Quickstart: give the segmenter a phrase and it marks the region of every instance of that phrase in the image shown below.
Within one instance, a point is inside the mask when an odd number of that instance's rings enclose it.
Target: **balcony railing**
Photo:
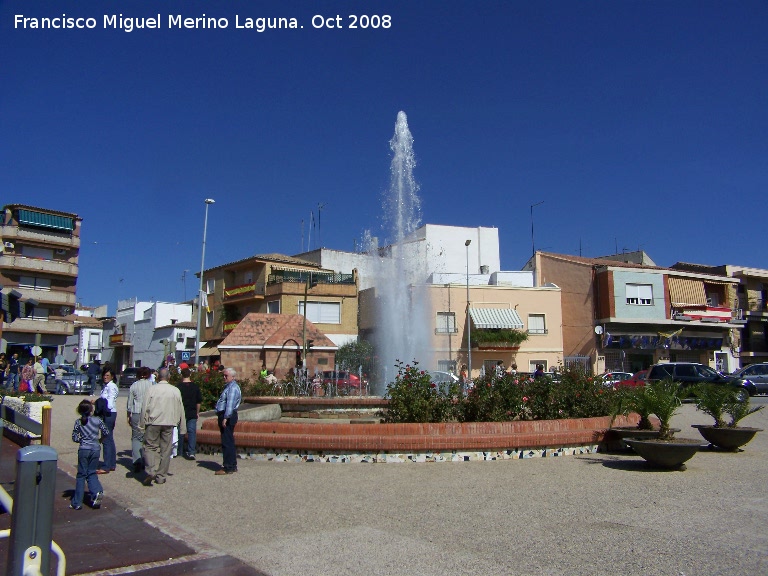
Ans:
[[[30,240],[38,242],[44,242],[47,244],[55,244],[63,247],[80,248],[80,237],[64,232],[34,230],[12,225],[7,225],[2,228],[2,233],[3,241],[8,242],[15,242],[21,240]]]
[[[132,342],[131,334],[121,333],[116,333],[109,336],[109,342],[110,346],[128,344]]]
[[[23,299],[34,299],[41,303],[51,303],[72,306],[74,306],[76,302],[76,295],[71,292],[66,292],[54,290],[38,290],[29,288],[17,287],[12,288],[21,293]]]
[[[50,320],[23,318],[18,318],[11,323],[3,322],[3,331],[9,331],[30,332],[43,334],[72,335],[74,332],[74,323],[61,320]]]
[[[308,271],[282,271],[268,275],[267,285],[286,283],[284,282],[306,284],[307,282],[321,284],[355,284],[355,279],[354,274],[331,273]]]
[[[240,322],[240,320],[235,320],[237,321],[227,321],[223,323],[223,329],[224,333],[228,333],[235,329]]]
[[[768,302],[762,299],[739,297],[735,303],[735,307],[743,309],[746,312],[768,312]]]
[[[265,291],[264,286],[260,286],[254,283],[253,283],[230,287],[224,290],[224,299],[238,299],[259,296],[263,296]]]
[[[13,268],[19,270],[25,270],[72,276],[78,276],[78,266],[64,261],[30,258],[22,256],[3,254],[0,258],[0,268]]]

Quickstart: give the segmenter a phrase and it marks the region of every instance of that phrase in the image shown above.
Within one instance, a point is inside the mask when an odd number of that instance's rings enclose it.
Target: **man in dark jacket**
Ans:
[[[180,436],[179,443],[183,457],[189,460],[195,460],[196,448],[196,432],[198,415],[202,401],[202,395],[198,384],[191,380],[191,370],[184,363],[181,372],[182,380],[179,385],[186,418],[186,428],[183,430],[179,430],[179,435],[185,434],[186,442]]]

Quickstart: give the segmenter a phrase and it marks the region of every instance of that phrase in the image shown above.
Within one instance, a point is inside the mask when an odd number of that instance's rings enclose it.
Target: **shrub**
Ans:
[[[400,360],[396,364],[398,371],[395,381],[387,386],[388,408],[382,415],[386,422],[395,423],[444,422],[455,418],[454,396],[458,395],[459,389],[456,384],[447,390],[440,390],[431,380],[429,373],[418,368],[418,361],[412,364],[404,365]]]
[[[487,375],[474,381],[474,385],[468,392],[466,397],[461,403],[460,420],[467,422],[475,421],[479,422],[488,421],[498,422],[520,419],[525,408],[524,404],[528,399],[523,400],[524,394],[520,380],[514,375],[505,374],[500,378],[491,375]]]
[[[193,381],[197,383],[200,388],[202,396],[201,411],[213,410],[225,386],[224,378],[222,373],[217,371],[210,371],[202,373],[193,373],[191,377]],[[253,395],[254,386],[249,378],[242,378],[238,375],[237,381],[241,389],[242,396]]]

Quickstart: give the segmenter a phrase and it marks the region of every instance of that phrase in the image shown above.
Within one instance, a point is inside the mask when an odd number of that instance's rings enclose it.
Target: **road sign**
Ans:
[[[73,353],[77,353],[79,351],[78,347],[73,347]]]
[[[181,357],[182,361],[186,361],[190,360],[191,356],[191,353],[189,352],[181,352]]]
[[[42,348],[39,346],[36,345],[31,348],[31,351],[34,356],[40,356],[42,353]]]

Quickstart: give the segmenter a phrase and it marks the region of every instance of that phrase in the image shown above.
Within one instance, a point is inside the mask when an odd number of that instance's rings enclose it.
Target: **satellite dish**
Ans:
[[[600,335],[603,333],[603,329],[602,327],[598,325],[599,326],[595,326],[594,329],[595,334]]]

